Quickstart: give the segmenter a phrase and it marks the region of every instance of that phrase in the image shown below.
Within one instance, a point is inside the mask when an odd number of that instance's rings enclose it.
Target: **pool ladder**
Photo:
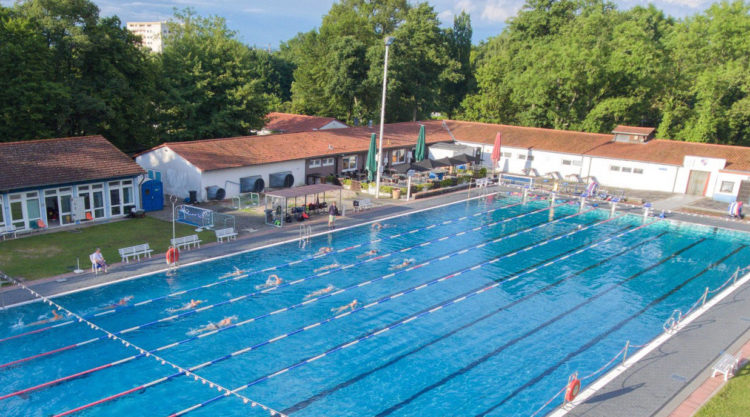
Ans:
[[[311,226],[307,225],[299,225],[299,238],[298,242],[299,248],[304,249],[309,242],[312,234]]]
[[[674,333],[677,329],[677,327],[682,319],[682,312],[679,310],[674,310],[673,312],[663,325],[663,328],[666,333],[670,334]]]

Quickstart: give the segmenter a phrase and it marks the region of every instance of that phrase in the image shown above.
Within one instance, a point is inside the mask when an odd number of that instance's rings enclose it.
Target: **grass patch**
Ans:
[[[57,232],[30,236],[12,240],[0,241],[0,270],[13,277],[22,277],[26,279],[36,279],[53,276],[73,271],[75,267],[76,258],[80,259],[81,269],[90,270],[89,256],[97,247],[101,248],[103,254],[108,263],[115,263],[121,260],[117,249],[148,242],[156,254],[166,252],[172,235],[171,223],[153,218],[148,217],[140,219],[131,219],[76,229],[65,229]],[[194,227],[188,225],[176,223],[176,236],[195,235]],[[212,231],[199,232],[199,238],[205,243],[216,241]]]
[[[750,364],[746,364],[734,377],[730,379],[726,385],[699,410],[695,417],[745,417],[750,416]]]

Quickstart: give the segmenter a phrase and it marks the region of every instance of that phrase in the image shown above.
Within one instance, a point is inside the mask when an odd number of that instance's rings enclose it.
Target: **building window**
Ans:
[[[1,195],[0,197],[0,226],[4,226],[5,225],[4,208],[3,203],[3,199]]]
[[[309,168],[316,168],[321,166],[321,159],[314,159],[309,161]]]
[[[128,214],[133,207],[134,209],[133,192],[133,185],[132,180],[124,180],[122,181],[117,181],[109,182],[111,215],[114,216]]]
[[[400,150],[395,150],[391,152],[391,164],[402,164],[406,162],[406,150],[404,149],[398,149]]]
[[[527,160],[532,161],[534,160],[534,156],[532,155],[528,155],[527,158]]]
[[[13,226],[20,229],[29,228],[31,223],[41,219],[41,209],[38,192],[29,192],[27,193],[11,195],[10,198],[10,221]]]
[[[720,192],[727,193],[731,193],[733,192],[734,182],[730,181],[722,181],[721,184],[720,188]]]
[[[72,197],[72,187],[64,187],[57,189],[51,189],[45,190],[45,206],[48,226],[52,227],[74,223],[73,222],[71,201]]]
[[[622,167],[622,172],[627,173],[629,173],[633,170],[629,167]]]
[[[526,155],[524,154],[518,154],[518,159],[524,160],[526,159]]]
[[[78,186],[78,197],[82,199],[84,211],[83,214],[84,218],[79,220],[91,220],[105,217],[104,202],[104,197],[103,184],[93,184],[91,185],[86,185]]]
[[[619,166],[611,165],[610,168],[611,171],[620,171],[620,167]]]
[[[333,166],[335,161],[333,157],[329,157],[324,159],[322,165],[325,166]]]
[[[357,159],[356,155],[352,155],[350,156],[346,156],[342,158],[342,171],[349,171],[356,170],[357,168]]]
[[[512,156],[511,152],[504,152],[503,151],[502,156],[506,158],[511,158]]]
[[[582,164],[583,163],[579,160],[573,160],[572,163],[573,166],[581,166]]]
[[[643,169],[639,168],[634,168],[633,171],[634,174],[643,174]]]
[[[572,165],[572,161],[570,160],[562,160],[562,165]]]

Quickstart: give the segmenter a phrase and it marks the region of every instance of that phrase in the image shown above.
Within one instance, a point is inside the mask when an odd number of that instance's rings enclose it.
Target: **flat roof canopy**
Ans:
[[[272,196],[286,198],[291,198],[322,193],[329,191],[342,190],[341,186],[329,184],[312,184],[314,185],[309,185],[271,191],[264,193],[268,196]]]

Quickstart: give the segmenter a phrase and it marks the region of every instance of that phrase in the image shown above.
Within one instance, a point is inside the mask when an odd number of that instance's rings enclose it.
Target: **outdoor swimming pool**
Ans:
[[[574,370],[583,376],[598,370],[629,342],[642,345],[662,332],[662,325],[675,308],[686,312],[707,287],[716,288],[749,259],[748,237],[740,233],[655,220],[643,226],[640,216],[609,216],[609,212],[558,202],[552,221],[547,200],[521,204],[516,198],[489,197],[388,220],[380,231],[364,226],[313,238],[306,247],[291,243],[182,268],[173,276],[157,274],[55,298],[56,302],[129,343],[107,337],[103,331],[76,320],[27,325],[51,317],[51,306],[37,302],[0,311],[0,416],[85,415],[167,416],[184,414],[197,416],[270,415],[244,398],[293,416],[530,416],[563,387]],[[259,289],[271,273],[284,280],[278,288]],[[218,330],[200,329],[230,316],[233,324]],[[359,304],[338,314],[331,310],[355,301]],[[192,300],[203,301],[197,308],[177,311]],[[322,247],[333,247],[333,253],[313,256]],[[187,377],[170,363],[195,373]],[[539,414],[547,413],[560,404],[557,400]],[[233,393],[219,392],[213,382]],[[235,267],[247,272],[230,276]],[[135,348],[149,350],[148,358]],[[122,299],[127,305],[112,308]],[[409,259],[407,267],[394,268]]]

